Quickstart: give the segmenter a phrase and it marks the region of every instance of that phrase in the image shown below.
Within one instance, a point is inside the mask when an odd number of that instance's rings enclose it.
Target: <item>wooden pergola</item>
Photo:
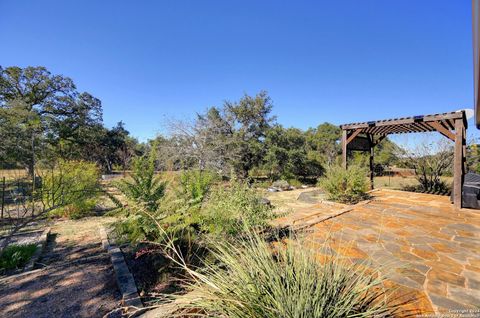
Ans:
[[[466,135],[467,123],[464,111],[457,111],[448,113],[392,119],[358,123],[346,124],[340,126],[342,130],[342,155],[343,167],[347,169],[347,153],[350,151],[364,151],[370,153],[370,177],[371,187],[373,190],[374,166],[374,147],[382,141],[387,135],[394,134],[430,132],[438,132],[455,143],[454,152],[454,162],[453,166],[454,184],[453,192],[454,204],[455,208],[461,208],[462,202],[462,188],[464,175],[466,171]]]

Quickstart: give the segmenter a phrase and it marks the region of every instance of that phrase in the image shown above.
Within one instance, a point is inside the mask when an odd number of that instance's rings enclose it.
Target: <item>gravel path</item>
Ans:
[[[63,317],[101,317],[119,306],[120,299],[108,254],[102,249],[98,232],[98,225],[107,223],[113,220],[103,217],[93,217],[74,221],[73,220],[56,222],[52,229],[51,235],[46,250],[40,259],[38,269],[28,273],[0,279],[0,317],[20,317],[24,318]]]

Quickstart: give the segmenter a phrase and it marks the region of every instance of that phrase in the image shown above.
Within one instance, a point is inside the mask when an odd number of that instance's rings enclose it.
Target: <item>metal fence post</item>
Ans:
[[[6,184],[6,179],[4,175],[2,182],[2,187],[1,204],[1,213],[0,218],[3,219],[4,215],[5,198]]]

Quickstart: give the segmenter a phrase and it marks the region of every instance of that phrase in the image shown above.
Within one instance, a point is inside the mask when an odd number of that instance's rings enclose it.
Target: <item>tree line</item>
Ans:
[[[53,74],[44,67],[30,67],[22,68],[14,66],[4,68],[0,67],[0,134],[2,138],[0,145],[0,162],[1,168],[25,168],[32,174],[37,163],[48,164],[58,159],[71,160],[82,160],[95,162],[106,171],[112,171],[115,164],[124,167],[128,164],[128,160],[140,145],[129,133],[121,122],[111,129],[104,127],[103,122],[101,101],[87,92],[80,92],[72,80],[66,76]]]
[[[261,91],[254,96],[244,95],[239,101],[233,102],[227,101],[220,107],[211,107],[202,113],[196,114],[194,121],[184,121],[172,120],[168,123],[169,137],[159,136],[153,142],[160,152],[159,164],[163,169],[172,170],[188,169],[192,168],[213,170],[225,176],[234,175],[240,178],[251,176],[265,176],[271,180],[282,179],[298,179],[315,178],[322,175],[326,167],[338,163],[341,150],[341,128],[328,122],[321,123],[317,127],[304,130],[283,126],[276,121],[276,117],[272,115],[273,103],[267,92]],[[377,161],[378,165],[389,165],[395,163],[398,159],[395,153],[399,147],[386,138],[376,149]],[[366,156],[356,153],[353,159],[356,163],[366,164]]]
[[[237,101],[225,101],[221,107],[211,107],[201,113],[197,113],[192,121],[167,120],[168,133],[142,144],[132,137],[122,121],[112,128],[104,127],[101,101],[89,93],[79,91],[71,78],[53,74],[44,67],[0,67],[0,134],[2,138],[0,145],[0,168],[26,168],[32,174],[37,163],[46,165],[59,159],[68,160],[83,160],[97,163],[107,174],[115,169],[127,170],[133,157],[144,155],[155,147],[157,153],[156,168],[160,170],[174,170],[189,169],[210,170],[228,177],[234,175],[239,178],[251,176],[264,176],[271,179],[319,177],[327,166],[336,163],[340,152],[340,128],[327,122],[321,124],[317,127],[304,130],[280,125],[273,114],[273,101],[266,91],[261,91],[253,96],[245,95]],[[395,145],[387,139],[377,149],[377,163],[387,165],[396,160],[394,155]]]

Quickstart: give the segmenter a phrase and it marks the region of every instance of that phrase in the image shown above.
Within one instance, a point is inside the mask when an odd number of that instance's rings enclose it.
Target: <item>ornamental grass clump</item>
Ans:
[[[236,244],[226,241],[218,243],[212,251],[216,265],[208,264],[198,271],[183,266],[193,279],[187,286],[188,293],[175,300],[180,308],[172,317],[218,317],[241,318],[321,318],[354,317],[392,317],[398,309],[389,305],[389,293],[383,287],[383,278],[376,272],[368,271],[357,265],[353,265],[343,260],[334,258],[321,262],[311,250],[301,247],[298,241],[290,240],[285,244],[278,244],[274,247],[265,241],[257,234],[249,232],[247,238]]]
[[[367,191],[368,187],[365,169],[355,165],[351,165],[346,169],[340,166],[332,166],[328,167],[324,176],[319,181],[319,187],[325,191],[329,200],[337,201],[337,202],[353,204],[358,202],[367,198]]]

